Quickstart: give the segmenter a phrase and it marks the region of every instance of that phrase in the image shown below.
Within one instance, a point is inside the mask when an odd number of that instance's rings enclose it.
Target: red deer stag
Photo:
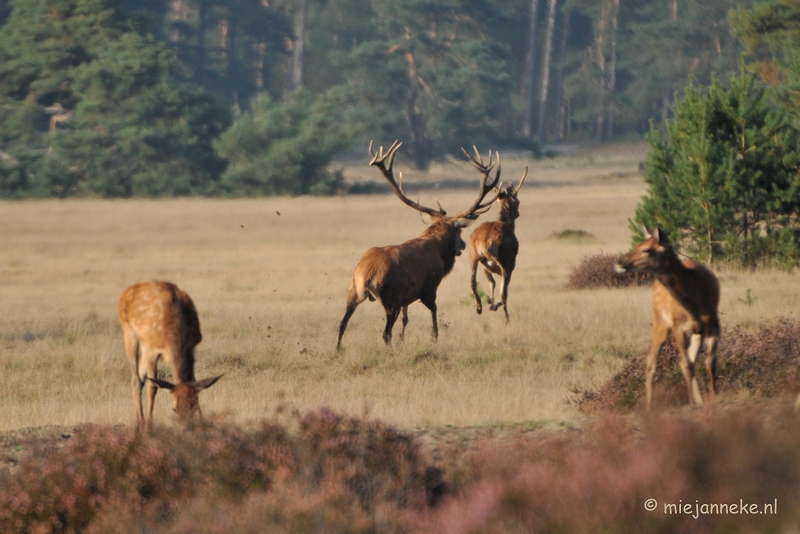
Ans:
[[[680,366],[686,381],[690,403],[702,404],[703,400],[695,375],[695,360],[704,338],[707,352],[705,360],[710,379],[709,388],[712,398],[716,393],[715,384],[716,361],[720,330],[718,311],[720,288],[717,278],[708,268],[689,259],[680,260],[664,233],[657,229],[651,233],[648,229],[644,240],[617,261],[614,268],[617,273],[642,270],[654,272],[654,315],[651,344],[646,363],[646,408],[651,409],[652,384],[657,358],[670,330],[680,355]],[[688,351],[685,345],[685,335],[691,336]]]
[[[156,393],[159,386],[172,392],[175,412],[181,422],[187,423],[196,411],[201,416],[198,400],[198,393],[214,384],[223,375],[196,381],[194,374],[194,349],[202,339],[198,317],[194,304],[189,296],[172,283],[161,281],[149,281],[132,285],[121,294],[119,304],[119,316],[123,331],[126,352],[132,367],[132,390],[138,426],[151,427]],[[162,357],[171,367],[175,384],[157,378],[157,363]],[[142,392],[148,379],[148,418],[145,422],[142,398]]]
[[[373,152],[371,142],[369,148],[371,158],[370,165],[378,168],[402,202],[430,217],[430,225],[418,237],[398,245],[371,248],[360,259],[355,269],[347,298],[346,312],[340,323],[337,350],[341,347],[341,341],[349,320],[359,304],[368,298],[371,302],[379,299],[386,312],[386,323],[383,338],[387,345],[391,344],[393,326],[402,310],[402,329],[399,336],[402,341],[407,321],[407,306],[419,299],[431,312],[433,327],[432,337],[435,341],[438,337],[436,295],[438,287],[444,276],[451,271],[457,257],[466,246],[461,237],[461,230],[471,224],[483,213],[488,210],[496,198],[483,202],[487,194],[498,185],[499,174],[487,185],[491,164],[482,175],[479,195],[470,208],[448,217],[440,204],[438,210],[423,206],[409,199],[403,189],[401,173],[399,184],[394,178],[392,166],[396,152],[402,143],[395,141],[384,154],[382,146],[377,155]]]
[[[476,275],[479,262],[491,286],[491,295],[488,302],[491,310],[495,311],[502,306],[505,314],[505,322],[509,323],[509,315],[507,309],[507,291],[514,268],[519,247],[519,243],[515,235],[515,219],[519,217],[519,204],[518,193],[527,175],[527,166],[518,185],[509,184],[505,190],[501,190],[498,197],[500,208],[499,220],[484,223],[474,230],[470,239],[471,288],[476,300],[476,312],[482,314],[482,304],[476,288]],[[462,149],[477,170],[487,173],[487,167],[475,146],[474,148],[478,160]],[[500,301],[495,301],[495,280],[491,273],[499,275],[501,279]],[[501,169],[499,153],[497,159],[497,175],[499,176]]]

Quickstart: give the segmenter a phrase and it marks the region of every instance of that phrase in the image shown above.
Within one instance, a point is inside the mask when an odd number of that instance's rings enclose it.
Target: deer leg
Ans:
[[[490,271],[484,265],[484,273],[490,284],[490,296],[488,299],[488,303],[492,311],[495,311],[496,309],[494,306],[494,300],[495,288],[496,284],[494,279]]]
[[[685,345],[684,333],[677,328],[673,328],[673,338],[680,353],[680,366],[686,380],[689,397],[689,403],[694,403],[700,405],[704,403],[700,393],[695,374],[695,362],[697,354],[699,350],[702,338],[701,334],[692,334],[690,340],[690,345],[687,352]]]
[[[660,319],[656,318],[653,324],[651,346],[648,354],[646,363],[645,380],[646,409],[649,411],[651,407],[652,395],[652,383],[656,368],[657,359],[661,349],[667,338],[668,332],[667,326]]]
[[[124,339],[126,352],[132,367],[132,378],[131,382],[132,388],[132,394],[137,421],[137,427],[142,428],[145,422],[142,402],[142,393],[144,382],[140,378],[138,370],[139,361],[140,357],[139,353],[140,347],[135,335],[127,328],[123,328]]]
[[[148,417],[146,425],[149,429],[152,425],[155,399],[158,388],[157,384],[151,380],[147,383],[147,390],[149,403],[148,408]],[[157,378],[157,367],[156,367],[158,356],[154,355],[148,358],[147,372],[147,376],[154,378]]]
[[[383,336],[383,339],[387,346],[391,346],[392,332],[393,327],[400,313],[400,308],[386,308],[386,325]]]
[[[717,336],[710,336],[705,339],[706,351],[705,362],[707,371],[709,376],[709,390],[712,398],[716,396],[716,365],[718,342],[719,341]]]
[[[400,341],[404,341],[404,334],[406,326],[408,322],[407,306],[403,306],[402,309],[402,328],[399,337]]]
[[[504,311],[505,317],[505,322],[509,324],[509,315],[507,309],[507,296],[508,286],[510,282],[512,272],[507,270],[504,267],[500,266],[502,273],[503,277],[501,281],[501,303]]]
[[[470,286],[476,301],[476,309],[478,315],[482,314],[482,304],[481,299],[477,291],[476,274],[477,272],[478,262],[477,260],[472,262],[471,269],[471,284]]]
[[[360,299],[354,286],[351,286],[347,298],[347,305],[345,314],[340,323],[337,345],[337,351],[341,350],[341,341],[348,323],[356,308],[364,299]]]
[[[142,394],[144,383],[139,377],[137,371],[134,367],[132,377],[132,393],[136,415],[138,428],[143,428],[145,423],[142,399]]]
[[[438,327],[437,310],[437,306],[435,301],[436,295],[434,294],[433,296],[429,296],[424,298],[420,298],[421,302],[431,311],[432,319],[432,339],[437,342],[438,338]]]

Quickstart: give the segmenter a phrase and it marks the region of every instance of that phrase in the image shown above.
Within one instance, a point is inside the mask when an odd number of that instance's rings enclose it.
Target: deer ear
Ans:
[[[653,237],[651,232],[646,226],[642,226],[642,229],[644,236],[645,239],[649,239]]]
[[[430,226],[433,222],[433,218],[432,216],[428,214],[423,212],[419,212],[422,220],[427,226]]]
[[[204,379],[199,381],[195,382],[195,387],[197,391],[201,391],[211,386],[224,375],[217,375],[219,376]]]
[[[468,227],[474,223],[477,218],[473,219],[464,217],[465,218],[462,218],[454,219],[454,223],[457,227],[461,228],[465,228]]]
[[[147,379],[151,380],[153,382],[160,388],[166,389],[172,391],[174,390],[175,386],[175,385],[170,382],[151,377],[147,377]]]
[[[665,232],[658,229],[656,229],[653,236],[659,243],[663,247],[669,246],[670,242],[668,237]]]

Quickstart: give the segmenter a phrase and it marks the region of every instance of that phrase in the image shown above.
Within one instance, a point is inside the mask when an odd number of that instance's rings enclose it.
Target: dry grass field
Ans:
[[[405,343],[387,350],[380,339],[385,317],[378,303],[364,302],[356,312],[343,339],[344,351],[336,353],[336,334],[352,272],[360,255],[372,246],[396,244],[420,234],[424,227],[418,214],[390,195],[357,195],[323,198],[130,200],[0,201],[0,431],[36,426],[134,422],[129,371],[117,315],[117,300],[124,287],[142,280],[165,279],[188,291],[197,306],[204,338],[197,351],[197,378],[225,372],[222,381],[200,396],[204,411],[242,423],[260,419],[284,404],[304,410],[326,406],[340,413],[375,417],[404,429],[445,425],[477,425],[548,420],[567,423],[582,417],[571,401],[574,389],[595,387],[648,346],[651,305],[650,289],[568,291],[563,286],[572,268],[587,254],[624,252],[630,247],[628,221],[645,189],[637,169],[646,148],[642,143],[609,147],[578,149],[554,158],[532,161],[504,156],[503,179],[516,181],[525,165],[532,169],[520,194],[522,214],[516,228],[522,246],[509,293],[510,325],[505,326],[501,312],[476,315],[470,292],[467,256],[463,255],[439,289],[440,342],[430,342],[430,313],[420,304],[411,305]],[[797,319],[800,286],[797,272],[719,270],[723,293],[720,309],[723,327],[751,327],[780,315]],[[450,213],[468,206],[477,191],[477,174],[466,165],[453,163],[436,167],[426,177],[410,172],[400,156],[395,166],[406,170],[408,183],[467,182],[475,186],[420,190],[420,203],[432,205],[437,197]],[[365,166],[344,170],[349,181],[381,180],[378,172]],[[156,421],[167,422],[172,418],[168,394],[157,396]],[[594,237],[580,240],[558,240],[553,235],[566,229],[584,230]],[[496,218],[495,208],[476,223]],[[719,358],[726,358],[723,338]]]

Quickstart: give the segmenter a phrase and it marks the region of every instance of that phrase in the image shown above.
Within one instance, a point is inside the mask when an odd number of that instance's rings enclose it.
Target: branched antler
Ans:
[[[502,184],[499,180],[501,173],[501,163],[499,153],[496,153],[496,160],[493,159],[492,151],[489,152],[489,162],[485,164],[477,148],[473,146],[477,159],[473,157],[462,147],[462,150],[469,159],[473,165],[482,175],[480,183],[480,193],[477,199],[470,208],[459,213],[454,217],[459,218],[477,219],[482,214],[489,210],[492,204],[498,197]],[[490,184],[486,183],[493,168],[496,162],[497,168],[494,178]],[[490,200],[483,202],[484,199],[491,190],[495,190],[495,194]]]
[[[442,217],[446,215],[445,211],[439,203],[439,210],[432,209],[421,205],[408,198],[403,189],[402,182],[402,173],[400,173],[400,178],[399,183],[394,179],[392,168],[394,157],[402,142],[396,140],[384,154],[382,145],[379,149],[378,155],[373,152],[373,141],[370,141],[369,150],[371,157],[370,165],[378,167],[398,197],[407,205],[419,211],[434,217]]]

